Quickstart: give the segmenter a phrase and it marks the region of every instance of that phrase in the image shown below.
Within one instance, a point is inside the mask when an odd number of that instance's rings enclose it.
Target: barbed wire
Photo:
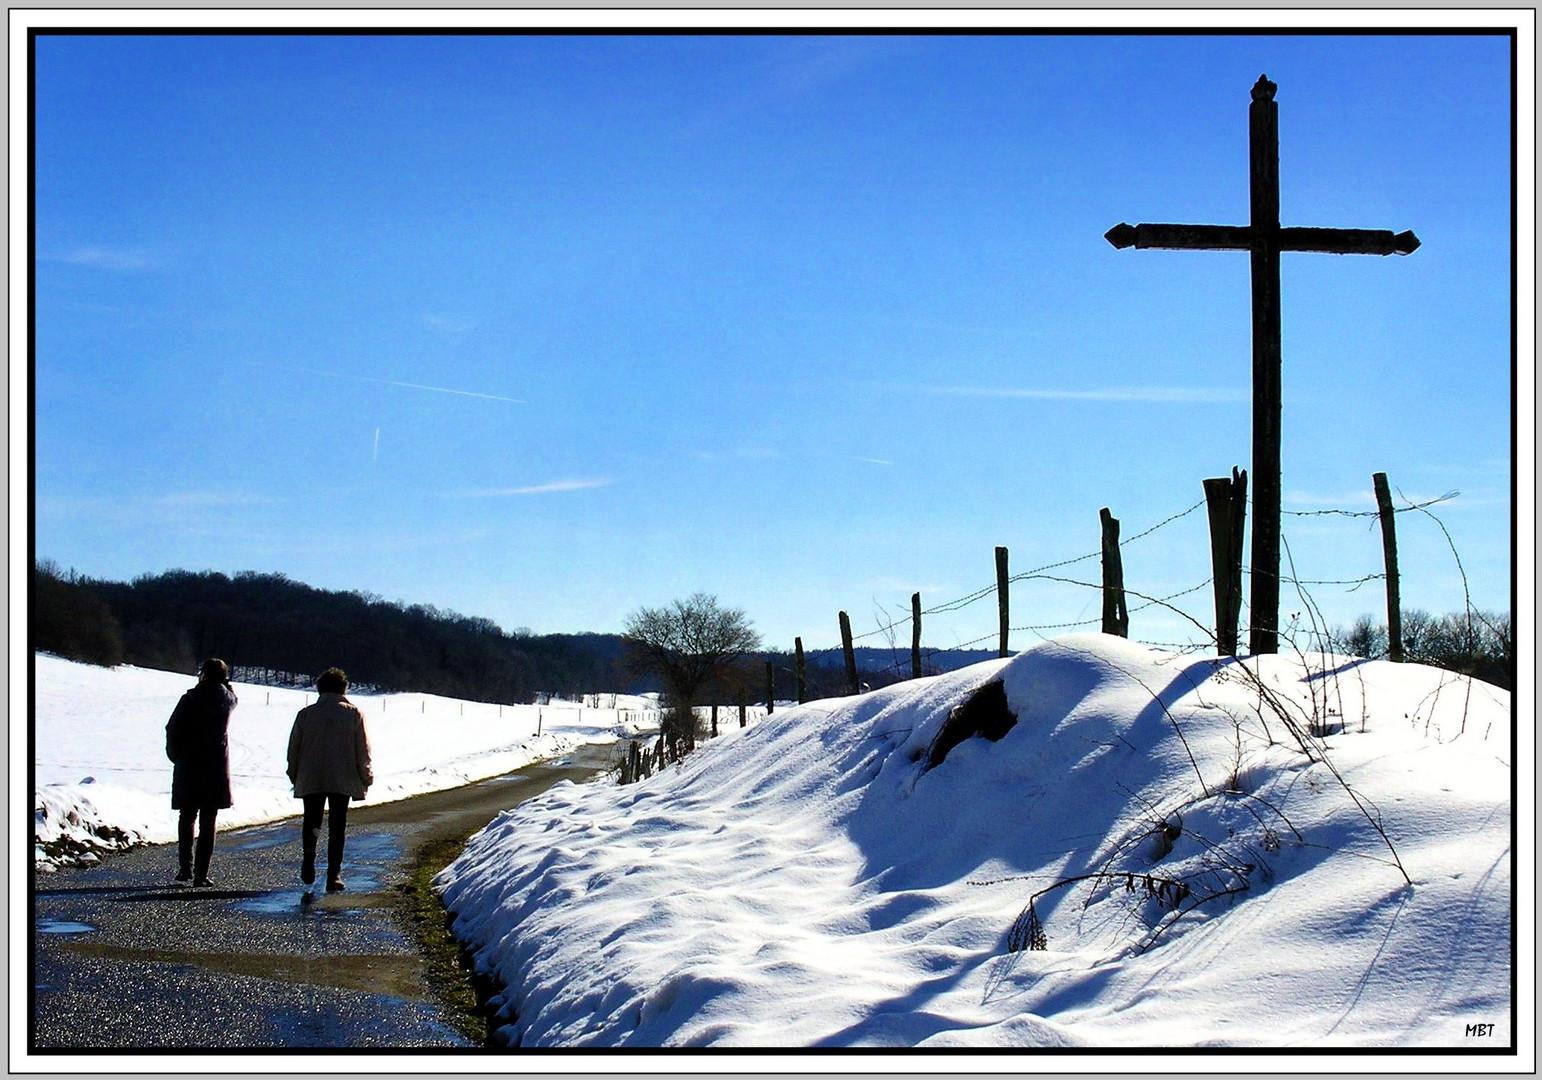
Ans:
[[[1346,592],[1353,592],[1369,582],[1385,579],[1387,575],[1383,572],[1375,572],[1356,579],[1300,579],[1288,574],[1279,575],[1280,583],[1301,586],[1308,585],[1323,586],[1346,586]],[[1243,576],[1253,576],[1253,570],[1248,567],[1243,567]]]
[[[1339,516],[1351,518],[1380,518],[1381,510],[1359,511],[1352,511],[1340,509],[1322,509],[1309,511],[1281,511],[1282,516],[1307,517],[1322,516]],[[1460,491],[1452,490],[1440,496],[1421,503],[1408,502],[1405,506],[1392,508],[1394,513],[1401,513],[1426,510],[1427,507],[1437,505],[1459,497]],[[1250,498],[1249,505],[1253,505]]]
[[[949,613],[962,609],[996,592],[998,587],[992,584],[967,595],[922,610],[922,616]],[[1100,549],[1076,557],[1047,564],[1009,577],[1008,584],[1032,580],[1050,570],[1059,569],[1102,556]],[[1205,505],[1205,500],[1201,499],[1189,507],[1120,542],[1120,548],[1146,537],[1183,518]],[[907,615],[893,620],[889,623],[859,636],[853,636],[853,642],[888,633],[911,622],[912,616]]]
[[[1101,591],[1102,583],[1082,581],[1048,573],[1101,557],[1101,548],[1009,576],[1008,584],[1042,581]],[[869,669],[869,674],[883,674],[901,670],[914,660],[909,651],[894,641],[895,633],[912,624],[914,616],[907,612],[851,639],[854,643],[885,635],[894,651],[906,655],[885,667]],[[1162,605],[1203,628],[1197,619],[1170,603],[1213,585],[1213,577],[1201,582],[1163,597],[1147,597],[1126,588],[1126,594],[1143,601],[1131,609],[1132,613]],[[1292,574],[1279,576],[1281,581],[1295,586],[1342,587],[1349,594],[1374,581],[1386,580],[1386,572],[1373,572],[1354,579],[1301,579]],[[993,583],[960,597],[924,608],[920,616],[948,614],[960,611],[999,591]],[[1008,633],[1041,633],[1102,625],[1100,616],[1081,620],[1008,627]],[[1449,531],[1427,508],[1458,498],[1461,492],[1455,490],[1421,502],[1405,501],[1407,505],[1394,508],[1394,513],[1423,512],[1438,524],[1450,544]],[[1205,498],[1118,543],[1121,549],[1185,518],[1207,504]],[[1282,511],[1283,516],[1300,517],[1336,516],[1351,518],[1379,518],[1380,510],[1356,511],[1325,507],[1318,510]],[[943,652],[972,648],[999,637],[999,628],[942,649],[927,647],[921,651],[925,660]],[[805,657],[816,660],[845,652],[842,645],[808,651]],[[1179,649],[1204,648],[1213,644],[1213,640],[1199,645],[1149,642],[1152,646]],[[1243,574],[1252,574],[1251,568],[1243,567]]]
[[[1128,543],[1132,543],[1165,527],[1187,516],[1206,504],[1206,500],[1202,499],[1185,510],[1173,515],[1154,526],[1121,542],[1121,547]]]
[[[1164,604],[1178,598],[1201,590],[1213,584],[1214,577],[1207,579],[1199,584],[1172,594],[1159,600],[1151,600],[1140,604],[1136,607],[1129,610],[1128,614],[1133,614],[1159,604]]]

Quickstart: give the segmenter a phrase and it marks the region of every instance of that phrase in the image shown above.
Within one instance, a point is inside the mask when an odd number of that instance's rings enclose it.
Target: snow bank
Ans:
[[[170,808],[171,765],[164,755],[164,726],[179,697],[197,681],[191,676],[126,666],[110,669],[67,661],[47,654],[35,656],[36,704],[34,719],[34,866],[44,872],[63,862],[89,861],[97,851],[175,839],[176,815]],[[467,784],[565,753],[584,742],[605,742],[656,723],[656,702],[621,696],[611,708],[596,709],[561,701],[543,706],[501,706],[419,694],[349,695],[365,713],[376,779],[366,801],[382,802]],[[316,700],[315,692],[233,683],[239,701],[229,728],[233,807],[220,813],[221,828],[276,820],[299,812],[285,773],[288,736],[297,710]]]
[[[1043,644],[1017,656],[863,695],[779,710],[760,724],[705,744],[683,764],[633,786],[563,784],[497,818],[437,880],[479,967],[502,983],[499,1038],[522,1046],[914,1047],[1365,1046],[1468,1047],[1467,1024],[1494,1023],[1490,1046],[1510,1041],[1511,704],[1508,693],[1435,669],[1311,656],[1216,662],[1087,634]],[[996,679],[1016,720],[1000,739],[964,738],[938,759],[938,735],[956,707]]]

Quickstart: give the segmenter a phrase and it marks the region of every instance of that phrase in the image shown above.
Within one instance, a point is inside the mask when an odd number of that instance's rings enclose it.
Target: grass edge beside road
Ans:
[[[393,890],[393,902],[423,959],[428,987],[443,1008],[456,1030],[479,1046],[490,1046],[491,1029],[485,1003],[490,992],[472,973],[465,950],[449,928],[450,915],[432,884],[433,877],[457,858],[463,850],[468,837],[444,837],[427,840],[410,854],[406,880]]]

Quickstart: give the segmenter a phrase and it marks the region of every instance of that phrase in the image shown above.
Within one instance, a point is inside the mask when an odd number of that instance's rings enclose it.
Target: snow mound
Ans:
[[[1016,656],[862,695],[795,706],[703,746],[682,764],[635,785],[564,784],[494,820],[436,880],[479,969],[506,988],[496,1002],[501,1042],[537,1046],[905,1047],[1054,1046],[1469,1046],[1467,1024],[1493,1023],[1493,1045],[1511,1039],[1511,696],[1485,684],[1429,668],[1313,655],[1218,660],[1171,654],[1098,634],[1047,642]]]

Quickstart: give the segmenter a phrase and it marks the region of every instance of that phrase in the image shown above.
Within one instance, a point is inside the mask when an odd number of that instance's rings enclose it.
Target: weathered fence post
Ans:
[[[715,739],[719,736],[718,719],[718,705],[715,700],[711,707],[711,737]]]
[[[1236,656],[1239,644],[1239,624],[1242,596],[1242,564],[1246,509],[1247,473],[1234,467],[1232,476],[1203,480],[1211,535],[1212,570],[1218,655]]]
[[[848,686],[848,694],[853,695],[859,693],[859,688],[850,622],[847,612],[841,611],[839,615],[839,619]]]
[[[771,715],[774,710],[775,691],[774,668],[772,661],[766,661],[765,665],[766,679],[766,690],[767,716]]]
[[[922,674],[921,647],[921,622],[922,616],[920,592],[915,592],[911,597],[912,618],[912,678],[920,678]]]
[[[746,725],[747,690],[743,685],[739,688],[738,709],[739,726],[743,729]]]
[[[1373,481],[1380,519],[1386,570],[1388,657],[1392,662],[1403,662],[1404,658],[1400,609],[1400,585],[1397,554],[1394,513],[1386,473],[1373,473]]]
[[[1102,633],[1128,638],[1129,621],[1123,585],[1122,559],[1119,546],[1119,521],[1111,516],[1109,508],[1105,507],[1099,511],[1102,530]]]
[[[999,657],[1004,658],[1008,656],[1009,619],[1008,572],[1008,547],[996,546],[995,551],[999,616]]]
[[[799,704],[805,703],[807,699],[806,688],[806,665],[801,637],[795,637],[795,663],[797,687],[797,699]]]

